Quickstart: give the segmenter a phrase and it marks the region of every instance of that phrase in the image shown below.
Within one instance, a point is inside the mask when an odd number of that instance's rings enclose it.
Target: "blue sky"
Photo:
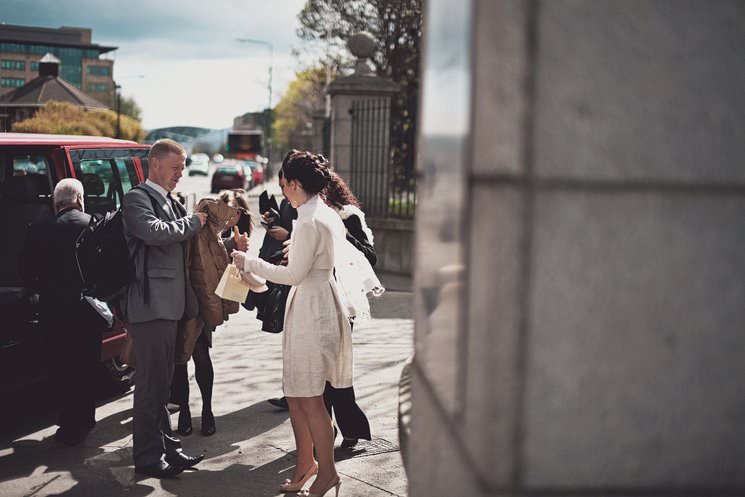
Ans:
[[[273,68],[273,105],[277,102],[300,66],[291,53],[293,48],[300,48],[302,43],[296,35],[297,16],[306,0],[142,0],[2,0],[0,23],[48,27],[72,26],[93,28],[93,43],[120,47],[111,56],[115,59],[114,78],[122,87],[123,94],[134,97],[143,110],[143,124],[148,129],[173,125],[189,125],[219,128],[230,127],[234,116],[264,108],[268,100],[267,83],[270,51],[266,46],[237,42],[237,38],[252,38],[272,43],[274,47]]]

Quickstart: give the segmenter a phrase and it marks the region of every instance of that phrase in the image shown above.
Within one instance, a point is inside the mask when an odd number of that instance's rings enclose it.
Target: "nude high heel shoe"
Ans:
[[[286,479],[279,487],[280,492],[285,493],[297,492],[301,490],[303,486],[307,481],[308,479],[317,474],[318,470],[318,466],[315,462],[301,478],[299,482],[293,482],[289,479]]]
[[[316,493],[311,492],[306,489],[301,491],[296,494],[299,497],[324,497],[328,491],[335,487],[335,497],[338,497],[341,483],[340,477],[338,475],[331,483],[327,488],[320,492]]]

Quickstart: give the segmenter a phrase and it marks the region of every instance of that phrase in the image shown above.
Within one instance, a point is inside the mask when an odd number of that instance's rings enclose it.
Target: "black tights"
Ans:
[[[214,371],[209,352],[209,347],[206,340],[201,335],[196,343],[192,356],[195,366],[195,377],[202,396],[202,412],[212,412],[212,395],[214,379]],[[171,387],[172,399],[183,408],[189,406],[189,390],[188,371],[187,364],[180,365],[176,364],[174,368],[174,375]]]

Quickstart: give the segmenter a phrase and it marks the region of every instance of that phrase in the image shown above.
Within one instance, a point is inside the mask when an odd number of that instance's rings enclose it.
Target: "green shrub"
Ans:
[[[115,137],[117,116],[115,112],[105,109],[93,109],[89,110],[67,103],[50,101],[31,118],[14,123],[11,131],[25,133],[36,133],[82,135]],[[140,142],[145,138],[145,131],[137,121],[125,115],[120,115],[120,138]]]

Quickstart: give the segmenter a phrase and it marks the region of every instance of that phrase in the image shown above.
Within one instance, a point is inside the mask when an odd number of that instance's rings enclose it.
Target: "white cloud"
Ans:
[[[194,59],[163,60],[155,57],[130,57],[119,59],[115,65],[123,95],[134,97],[143,110],[143,125],[148,129],[178,125],[188,125],[218,128],[230,127],[235,116],[250,111],[258,111],[266,107],[268,100],[267,87],[269,56],[214,60]],[[294,58],[288,55],[274,58],[273,105],[278,101],[278,96],[294,77]]]
[[[143,110],[143,124],[147,129],[176,125],[188,125],[221,128],[231,126],[233,117],[249,111],[257,111],[266,107],[268,98],[266,86],[270,52],[265,46],[237,42],[238,37],[252,38],[272,43],[274,47],[273,105],[286,89],[297,68],[297,61],[291,54],[292,47],[301,44],[295,33],[299,25],[297,17],[306,0],[158,0],[128,0],[124,2],[109,0],[2,0],[1,23],[49,27],[72,26],[92,28],[93,43],[120,47],[111,56],[115,59],[114,78],[121,86],[123,95],[133,96]]]

